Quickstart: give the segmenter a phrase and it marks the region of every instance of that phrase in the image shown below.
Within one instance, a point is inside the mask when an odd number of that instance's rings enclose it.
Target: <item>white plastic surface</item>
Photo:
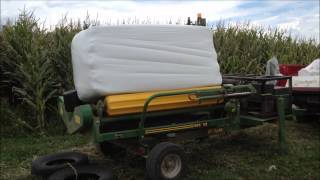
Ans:
[[[115,26],[95,27],[82,31],[75,36],[72,42],[72,58],[74,81],[79,98],[83,101],[88,101],[103,96],[113,94],[175,89],[221,84],[222,80],[216,53],[213,46],[213,35],[212,31],[204,27],[197,26],[153,25],[124,25],[122,26]]]
[[[265,75],[268,76],[282,76],[282,75],[279,70],[279,64],[277,59],[274,55],[272,58],[267,61],[266,70],[266,71]],[[266,84],[271,84],[276,85],[277,81],[278,80],[274,80],[272,81],[267,81]]]
[[[298,76],[318,76],[319,78],[320,74],[320,59],[318,59],[320,58],[316,59],[310,64],[306,67],[298,71]]]
[[[320,86],[320,80],[319,76],[293,76],[292,79],[292,86],[295,87],[314,88],[319,88]]]
[[[315,60],[310,64],[306,67],[298,71],[298,76],[293,76],[292,79],[292,86],[295,87],[303,87],[308,88],[310,87],[315,88],[319,88],[320,86],[320,60],[319,58]]]

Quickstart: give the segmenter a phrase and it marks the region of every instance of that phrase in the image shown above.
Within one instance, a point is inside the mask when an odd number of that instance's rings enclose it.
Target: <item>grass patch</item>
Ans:
[[[299,123],[287,121],[286,128],[287,145],[289,150],[287,155],[281,155],[278,153],[277,134],[277,126],[273,124],[268,124],[239,132],[226,137],[218,137],[200,142],[194,142],[185,146],[188,156],[188,160],[190,172],[187,179],[191,180],[234,179],[242,180],[277,179],[320,179],[320,130],[319,122]],[[1,174],[0,179],[38,179],[30,175],[30,164],[33,159],[41,155],[71,149],[89,154],[91,161],[111,169],[120,180],[131,179],[144,179],[144,172],[145,170],[144,159],[128,154],[115,154],[111,157],[104,157],[97,153],[93,145],[87,144],[87,139],[80,135],[73,136],[35,137],[7,138],[1,139]]]
[[[30,175],[30,169],[31,161],[39,156],[51,153],[60,151],[84,144],[86,140],[83,136],[79,135],[75,135],[71,136],[63,136],[41,137],[35,137],[31,136],[14,138],[1,138],[1,152],[1,161],[0,166],[1,168],[0,179],[22,179],[39,179]]]
[[[280,155],[278,150],[277,137],[277,127],[271,124],[246,130],[225,139],[219,139],[211,140],[206,144],[198,146],[190,162],[194,162],[192,169],[191,179],[203,179],[203,180],[215,178],[220,179],[237,179],[242,180],[255,179],[319,179],[320,175],[319,171],[320,167],[320,152],[319,129],[319,124],[299,124],[292,122],[287,122],[287,143],[289,151],[287,155]]]

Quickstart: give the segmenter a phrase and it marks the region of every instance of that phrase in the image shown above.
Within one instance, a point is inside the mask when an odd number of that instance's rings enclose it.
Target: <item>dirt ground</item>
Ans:
[[[185,146],[187,154],[187,161],[189,168],[189,173],[186,179],[192,180],[231,179],[243,180],[270,179],[320,179],[320,128],[319,121],[314,121],[301,123],[286,121],[286,133],[288,152],[285,156],[278,153],[277,132],[277,126],[274,124],[268,124],[244,130],[228,136],[220,137],[216,137],[200,142],[193,142]],[[36,180],[41,178],[35,177],[30,175],[30,165],[31,161],[41,155],[62,151],[79,151],[88,154],[92,163],[99,164],[112,171],[119,180],[140,179],[144,179],[145,163],[144,159],[128,153],[121,153],[106,157],[97,152],[94,145],[90,144],[85,136],[77,135],[72,136],[34,137],[10,138],[1,138],[1,174],[0,179],[13,179],[17,180],[32,179]]]

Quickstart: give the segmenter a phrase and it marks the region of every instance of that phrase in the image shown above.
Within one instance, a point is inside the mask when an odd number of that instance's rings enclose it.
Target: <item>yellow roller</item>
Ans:
[[[177,91],[179,90],[169,90],[171,91],[158,91],[138,93],[126,94],[112,95],[105,97],[106,113],[110,116],[129,114],[142,112],[145,101],[151,96],[156,93],[173,92]],[[149,104],[148,111],[157,111],[175,109],[191,107],[198,106],[202,106],[215,104],[222,103],[224,99],[216,100],[211,100],[203,101],[200,105],[198,101],[192,100],[189,97],[189,95],[173,95],[175,96],[160,97],[155,99]],[[215,86],[197,87],[198,88],[180,89],[179,91],[184,90],[201,90],[215,88],[221,88],[220,84]]]

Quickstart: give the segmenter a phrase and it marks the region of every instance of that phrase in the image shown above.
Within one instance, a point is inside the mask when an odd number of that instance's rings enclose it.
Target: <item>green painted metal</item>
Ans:
[[[92,124],[93,115],[91,107],[89,104],[84,104],[86,105],[81,105],[75,108],[74,113],[74,117],[73,115],[74,119],[77,115],[80,117],[81,130],[82,130],[86,128],[90,128]]]
[[[92,111],[90,105],[86,104],[85,105],[81,105],[75,108],[74,111],[72,118],[70,120],[67,125],[68,133],[73,134],[80,131],[91,128],[92,122],[92,116],[93,118]]]
[[[195,90],[179,91],[163,93],[158,93],[151,96],[145,101],[142,113],[141,115],[141,119],[139,125],[140,135],[142,139],[145,133],[144,124],[147,115],[147,111],[148,107],[152,100],[153,100],[160,97],[169,96],[179,95],[186,94],[208,93],[210,91],[216,92],[216,91],[220,92],[222,90],[218,89],[218,90],[213,88],[209,90]]]
[[[123,131],[111,132],[102,133],[99,131],[100,127],[100,123],[97,121],[95,121],[92,129],[95,143],[96,142],[100,142],[114,140],[120,139],[135,138],[139,138],[141,135],[141,131],[139,128],[130,130]],[[185,123],[180,123],[162,126],[151,127],[145,128],[144,129],[145,132],[152,131],[160,129],[175,128],[180,126],[184,126],[199,125],[192,128],[187,129],[189,130],[193,129],[206,128],[224,128],[226,124],[225,123],[228,118],[226,116],[225,118],[209,119],[208,120],[196,121]],[[169,132],[172,132],[182,131],[186,129],[184,129],[173,130]],[[156,134],[165,133],[165,132],[166,131],[162,132]]]
[[[278,137],[279,139],[280,153],[285,154],[287,153],[287,149],[285,137],[285,98],[289,98],[285,96],[278,96],[277,99],[277,109],[279,118]]]
[[[234,100],[236,99],[232,99],[226,103],[224,109],[227,114],[228,119],[227,117],[225,125],[224,129],[228,134],[231,130],[238,128],[236,126],[239,124],[237,116],[239,115],[238,112],[238,101]]]
[[[225,104],[225,106],[224,110],[228,113],[228,115],[234,116],[234,114],[236,114],[237,109],[237,105],[234,99],[233,99],[229,101]]]
[[[59,96],[58,99],[58,103],[57,101],[58,106],[58,110],[60,115],[61,116],[64,123],[67,128],[68,133],[72,133],[70,132],[69,131],[69,127],[68,129],[70,122],[71,124],[72,118],[74,113],[72,112],[67,112],[65,108],[63,96]]]
[[[245,85],[229,86],[224,86],[224,92],[222,93],[234,93],[245,92],[249,92],[256,93],[257,92],[255,88],[252,85],[248,84],[250,85]]]
[[[139,129],[136,129],[132,130],[120,131],[108,133],[103,133],[99,134],[99,135],[95,141],[98,142],[108,141],[113,140],[123,139],[134,138],[139,137],[140,133]]]
[[[194,95],[198,98],[196,100],[200,102],[201,104],[201,100],[216,99],[224,99],[227,94],[234,93],[245,92],[254,93],[256,92],[255,88],[251,85],[240,85],[236,86],[227,86],[219,89],[213,88],[208,89],[204,90],[195,90],[179,91],[163,93],[158,93],[151,96],[145,101],[143,109],[141,116],[141,119],[139,124],[140,134],[140,138],[143,138],[145,133],[144,125],[147,114],[148,107],[152,100],[153,100],[160,97],[169,96],[179,95],[186,94]]]
[[[245,92],[252,93],[256,90],[250,85],[240,85],[238,86],[224,87],[220,89],[198,90],[194,91],[181,91],[170,93],[159,93],[150,97],[145,101],[143,111],[141,114],[113,117],[105,117],[104,112],[103,102],[98,102],[95,108],[96,116],[93,113],[92,107],[88,104],[79,106],[75,108],[74,112],[66,112],[62,96],[58,98],[58,103],[59,111],[68,129],[68,133],[74,133],[83,130],[91,128],[92,137],[95,142],[99,142],[132,138],[140,139],[146,136],[150,136],[163,133],[184,131],[194,129],[202,129],[206,130],[210,128],[222,128],[226,131],[239,130],[241,125],[260,125],[268,121],[274,120],[274,118],[259,118],[251,116],[246,116],[240,115],[240,103],[238,98],[227,95]],[[148,107],[151,101],[159,97],[178,95],[180,94],[189,94],[196,97],[196,99],[200,104],[202,100],[222,98],[227,101],[223,104],[211,106],[168,111],[152,112],[148,112]],[[145,127],[144,123],[147,117],[151,117],[191,112],[206,111],[210,111],[216,108],[223,108],[223,105],[226,113],[226,117],[183,123],[178,123],[153,127]],[[276,95],[279,120],[279,144],[281,152],[283,153],[287,151],[285,141],[285,99],[289,97],[285,95],[277,96]],[[100,125],[109,122],[124,121],[128,121],[134,119],[140,119],[139,127],[133,129],[113,132],[100,132]]]
[[[81,105],[75,108],[74,111],[75,112],[67,112],[65,108],[64,101],[63,97],[61,96],[59,97],[58,98],[58,107],[59,113],[61,116],[66,127],[67,127],[67,131],[69,134],[73,134],[80,131],[91,127],[92,123],[93,114],[92,113],[91,107],[89,104]]]
[[[90,131],[93,142],[97,143],[101,141],[98,141],[100,133],[100,124],[99,117],[94,116],[93,119],[91,129]]]
[[[217,118],[213,120],[210,120],[206,123],[208,123],[208,127],[215,128],[224,128],[227,120],[228,120],[228,117],[225,117],[221,118]]]
[[[271,121],[276,119],[276,117],[264,118],[260,118],[252,116],[248,116],[242,115],[240,117],[240,125],[247,125],[251,126],[260,125],[266,122]]]
[[[308,113],[307,109],[295,107],[296,108],[292,108],[293,120],[298,122],[304,120],[306,117],[307,119]]]
[[[236,107],[236,112],[234,117],[233,118],[234,120],[232,121],[231,128],[234,130],[239,130],[240,128],[240,104],[239,99],[233,99],[234,102]]]
[[[279,117],[277,117],[261,118],[252,116],[240,115],[240,125],[245,125],[252,126],[261,125],[266,122],[270,122],[275,120]],[[292,118],[292,115],[290,114],[286,114],[285,117],[285,119]]]

